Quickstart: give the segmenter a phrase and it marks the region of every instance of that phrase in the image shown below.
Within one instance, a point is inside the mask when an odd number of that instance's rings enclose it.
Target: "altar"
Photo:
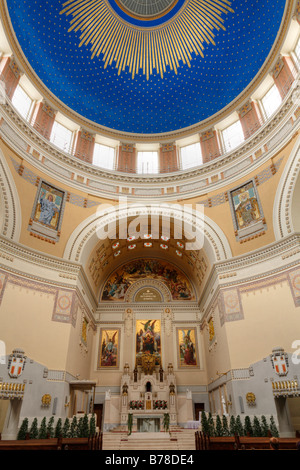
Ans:
[[[137,417],[137,432],[142,432],[153,433],[160,432],[161,428],[161,421],[160,417],[146,416],[141,416]]]
[[[132,424],[132,432],[139,433],[158,433],[165,430],[165,419],[170,424],[177,425],[176,388],[176,382],[173,370],[173,366],[169,365],[167,371],[162,370],[161,364],[157,365],[154,360],[151,367],[149,367],[151,355],[147,355],[147,366],[136,364],[135,369],[130,372],[128,364],[125,364],[124,371],[121,381],[121,394],[120,421],[122,426],[127,426],[129,416],[131,416]]]

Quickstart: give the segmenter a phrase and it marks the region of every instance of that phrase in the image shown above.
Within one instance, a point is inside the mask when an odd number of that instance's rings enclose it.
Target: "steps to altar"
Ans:
[[[195,430],[181,428],[176,426],[175,429],[170,431],[170,434],[165,432],[151,433],[133,433],[129,436],[126,432],[116,429],[115,430],[103,433],[103,450],[126,450],[124,451],[132,450],[136,451],[151,450],[159,451],[160,450],[168,450],[172,451],[181,450],[195,450]]]

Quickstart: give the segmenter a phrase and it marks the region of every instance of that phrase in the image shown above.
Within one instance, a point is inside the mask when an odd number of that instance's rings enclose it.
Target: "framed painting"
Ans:
[[[177,345],[178,367],[188,369],[192,368],[199,368],[197,346],[197,333],[195,327],[187,328],[182,327],[177,329]]]
[[[120,328],[101,328],[100,331],[99,352],[98,357],[98,369],[119,369],[120,344]]]

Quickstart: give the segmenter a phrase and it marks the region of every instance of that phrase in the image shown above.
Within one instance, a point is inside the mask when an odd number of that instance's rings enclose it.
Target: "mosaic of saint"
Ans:
[[[118,367],[119,343],[119,329],[102,329],[100,333],[100,340],[99,363],[99,367],[105,367],[110,368],[108,367],[116,368]]]
[[[60,216],[64,193],[56,188],[49,185],[44,182],[42,182],[39,192],[37,201],[36,206],[34,212],[34,220],[52,228],[57,230],[59,224],[59,220]]]
[[[122,301],[129,287],[136,281],[147,278],[152,279],[156,279],[164,283],[171,292],[173,300],[193,300],[194,298],[191,286],[187,279],[179,270],[167,263],[161,261],[148,259],[144,260],[135,260],[121,267],[112,275],[111,275],[104,288],[102,296],[102,300],[111,300]]]
[[[258,201],[253,183],[252,181],[245,185],[235,190],[231,194],[232,200],[234,208],[238,229],[244,228],[258,221],[261,217]]]
[[[195,328],[186,329],[180,328],[177,330],[178,338],[178,343],[179,365],[181,367],[186,367],[197,366],[196,343],[196,333]]]

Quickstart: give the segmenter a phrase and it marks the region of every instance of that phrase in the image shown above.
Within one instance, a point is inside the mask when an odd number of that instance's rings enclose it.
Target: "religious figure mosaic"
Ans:
[[[178,352],[178,366],[183,368],[187,368],[198,367],[198,362],[196,348],[196,328],[177,328]]]
[[[150,259],[144,259],[142,260],[135,260],[124,265],[112,274],[106,283],[102,295],[102,300],[115,301],[123,301],[126,293],[128,289],[133,283],[142,279],[155,279],[164,283],[171,293],[173,300],[194,300],[194,295],[190,283],[184,274],[178,270],[178,269],[166,262]]]
[[[119,355],[120,333],[120,329],[100,329],[100,342],[99,355],[98,368],[115,368],[115,369],[119,367]]]
[[[59,222],[63,200],[64,192],[44,182],[43,181],[40,187],[38,196],[34,212],[34,221],[35,221],[48,226],[56,230],[58,229]]]
[[[238,188],[231,192],[231,196],[234,210],[237,227],[238,230],[245,228],[256,222],[260,220],[262,216],[255,187],[252,181],[251,181],[246,184]]]

